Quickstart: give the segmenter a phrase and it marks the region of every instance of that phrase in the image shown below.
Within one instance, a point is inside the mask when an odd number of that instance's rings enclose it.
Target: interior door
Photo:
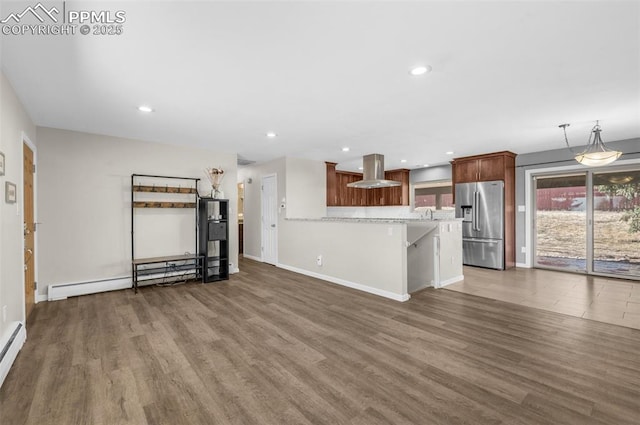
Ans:
[[[262,212],[262,256],[263,262],[275,265],[277,264],[277,244],[278,240],[277,235],[278,216],[277,193],[277,186],[276,175],[262,177]]]
[[[27,144],[23,144],[23,160],[24,168],[23,177],[24,197],[23,201],[24,221],[23,227],[24,231],[24,284],[26,316],[28,318],[35,304],[35,239],[34,234],[35,230],[34,209],[34,157],[33,152]]]

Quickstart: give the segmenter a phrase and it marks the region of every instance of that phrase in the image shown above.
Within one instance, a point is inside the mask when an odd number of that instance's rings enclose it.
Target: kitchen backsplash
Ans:
[[[413,210],[408,206],[399,206],[395,207],[327,207],[327,217],[334,217],[363,218],[405,218],[410,219],[423,218],[427,217],[431,218],[426,210],[420,208]],[[443,220],[455,218],[455,211],[452,209],[448,210],[433,210],[433,219]]]

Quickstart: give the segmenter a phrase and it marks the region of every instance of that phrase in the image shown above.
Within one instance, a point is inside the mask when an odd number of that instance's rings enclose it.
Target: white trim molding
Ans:
[[[458,275],[440,282],[439,283],[437,287],[438,288],[442,288],[448,285],[464,280],[464,275]]]
[[[263,259],[260,257],[255,256],[243,253],[243,257],[248,259],[260,262],[263,262]]]
[[[27,337],[26,328],[22,322],[14,322],[8,328],[4,335],[1,336],[0,341],[0,387],[1,387],[13,364]]]
[[[516,268],[532,268],[529,264],[525,263],[517,263],[515,264]]]
[[[279,263],[278,262],[277,267],[304,275],[316,278],[347,287],[369,293],[391,299],[397,301],[404,302],[409,300],[411,296],[408,294],[398,294],[364,285],[359,283],[349,281],[331,276],[325,275],[291,266]]]

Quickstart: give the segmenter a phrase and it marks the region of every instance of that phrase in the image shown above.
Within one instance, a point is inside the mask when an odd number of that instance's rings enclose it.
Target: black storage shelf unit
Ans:
[[[199,222],[199,253],[204,257],[203,264],[203,282],[211,282],[229,279],[229,253],[228,236],[229,200],[225,199],[205,198],[200,198],[198,206]]]

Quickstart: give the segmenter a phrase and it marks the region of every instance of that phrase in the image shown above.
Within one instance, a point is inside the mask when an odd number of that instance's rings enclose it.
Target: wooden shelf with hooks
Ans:
[[[133,191],[138,192],[149,192],[164,193],[187,194],[193,194],[197,193],[196,188],[185,187],[159,186],[151,185],[153,186],[143,185],[137,185],[133,187]]]
[[[138,201],[133,203],[133,207],[136,208],[196,208],[197,203],[189,202],[150,202]]]

